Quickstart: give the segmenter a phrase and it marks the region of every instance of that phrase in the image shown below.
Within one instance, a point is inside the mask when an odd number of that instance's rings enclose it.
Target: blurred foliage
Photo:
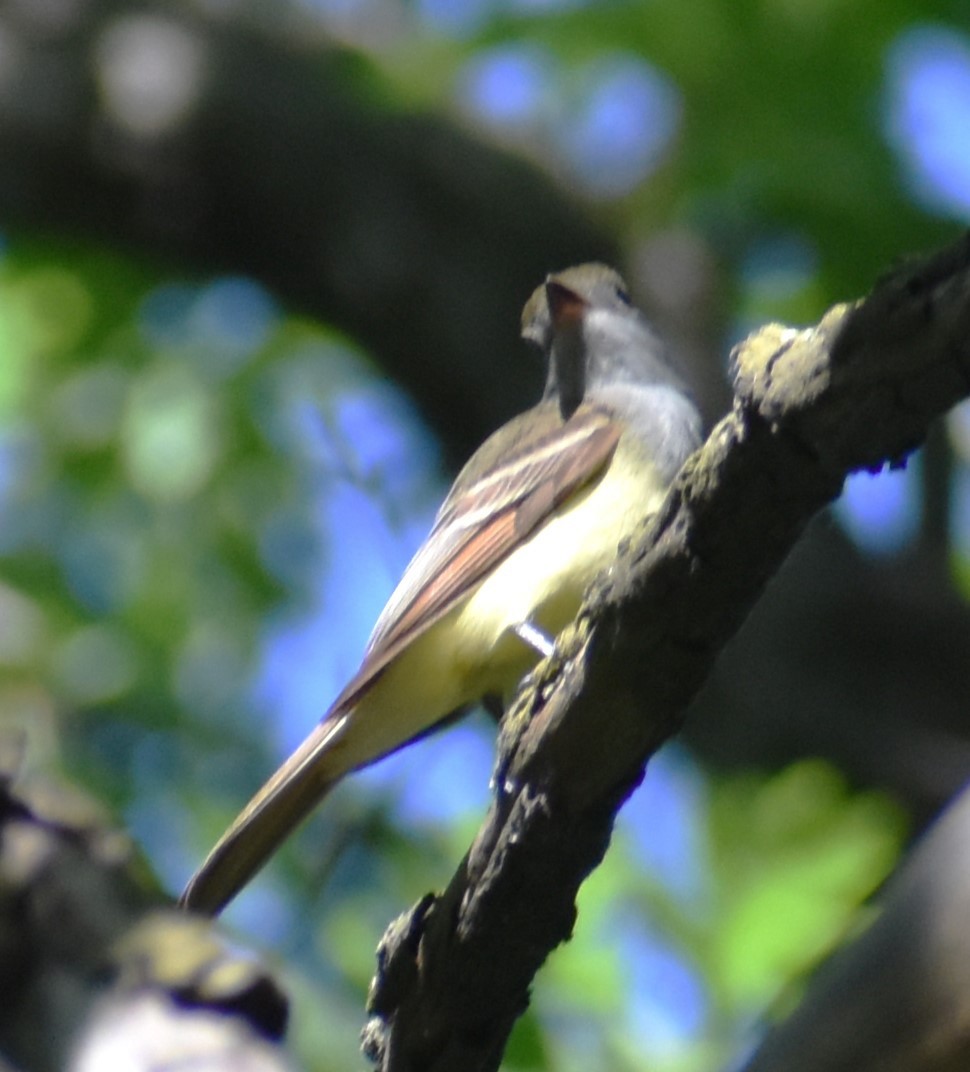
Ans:
[[[389,529],[405,524],[391,515],[396,499],[417,510],[434,486],[433,467],[393,490],[399,467],[414,467],[405,443],[386,438],[389,463],[371,441],[369,455],[342,442],[341,420],[366,386],[381,387],[368,361],[337,335],[279,314],[268,295],[248,280],[172,283],[155,270],[103,252],[16,239],[0,266],[0,295],[3,385],[0,553],[3,557],[3,719],[42,739],[35,754],[82,766],[116,808],[129,807],[144,790],[183,781],[183,790],[207,796],[213,784],[244,785],[258,775],[251,748],[265,736],[254,715],[260,653],[273,607],[310,604],[309,582],[325,552],[316,515],[322,490],[349,477],[386,501]]]
[[[288,316],[256,282],[233,278],[174,280],[159,266],[79,244],[12,234],[0,261],[0,728],[27,734],[34,763],[59,764],[119,810],[173,889],[353,668],[370,623],[426,523],[441,484],[435,447],[372,361],[333,329]],[[835,0],[678,4],[674,1],[465,5],[466,18],[443,23],[439,4],[281,5],[300,27],[308,20],[366,50],[399,108],[415,103],[462,116],[483,134],[528,155],[590,197],[590,211],[621,238],[629,263],[648,287],[680,289],[687,321],[708,315],[689,303],[700,293],[715,307],[716,343],[761,319],[812,320],[831,302],[859,295],[902,253],[931,246],[951,232],[946,210],[922,198],[892,133],[892,51],[907,31],[946,19],[966,33],[966,4]],[[708,1069],[751,1039],[758,1019],[850,927],[855,908],[887,875],[904,835],[900,813],[882,798],[849,790],[833,767],[814,761],[777,773],[709,778],[679,753],[657,759],[625,813],[613,851],[583,891],[575,939],[552,957],[506,1056],[509,1070],[650,1067],[674,1070]],[[312,821],[229,917],[285,960],[295,999],[296,1043],[309,1068],[357,1067],[357,1032],[375,943],[386,923],[427,889],[446,881],[474,829],[487,783],[487,731],[460,728],[335,793],[324,821]],[[617,71],[660,95],[662,132],[625,186],[596,174],[620,165],[611,146],[575,138],[595,126],[585,109]],[[502,119],[471,91],[488,63],[512,58],[534,81]],[[415,779],[448,796],[438,810],[410,797]],[[656,260],[659,232],[689,237],[666,256]],[[246,10],[268,32],[278,9],[255,3]]]
[[[474,30],[456,39],[433,33],[405,35],[381,43],[379,60],[404,95],[436,106],[455,100],[468,119],[549,167],[562,181],[581,181],[563,148],[592,90],[617,64],[634,61],[659,73],[673,88],[676,117],[668,146],[624,196],[609,198],[603,209],[631,255],[659,229],[682,227],[701,234],[733,278],[739,313],[746,318],[814,319],[828,303],[860,294],[901,254],[930,247],[952,233],[952,228],[928,218],[892,132],[896,95],[894,49],[905,36],[923,27],[970,29],[970,14],[962,0],[900,0],[891,4],[875,0],[773,0],[727,4],[712,0],[692,4],[689,15],[675,2],[602,1],[564,4],[462,4],[479,12]],[[470,66],[511,49],[528,50],[541,72],[533,99],[512,115],[488,110],[462,92]],[[798,294],[767,293],[745,270],[758,250],[781,239],[808,252]]]
[[[616,844],[580,894],[578,923],[573,941],[553,955],[535,1001],[541,1019],[556,1024],[554,1069],[577,1069],[604,1062],[601,1037],[591,1027],[597,1020],[610,1024],[608,1068],[704,1069],[719,1067],[747,1041],[760,1016],[809,968],[838,943],[853,924],[856,906],[875,889],[893,866],[905,828],[902,813],[877,794],[853,794],[829,764],[806,760],[776,775],[701,776],[680,751],[669,749],[653,760],[647,774],[661,783],[648,803],[634,798],[623,814]],[[658,829],[656,804],[664,804],[670,827],[682,826],[679,836]],[[657,855],[657,842],[667,841],[667,859]]]

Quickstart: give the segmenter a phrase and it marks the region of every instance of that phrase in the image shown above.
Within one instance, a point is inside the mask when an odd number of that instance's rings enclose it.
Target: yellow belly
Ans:
[[[493,693],[507,698],[538,660],[537,653],[509,630],[528,620],[553,637],[575,617],[588,584],[614,561],[620,541],[632,534],[640,521],[656,510],[666,490],[641,459],[630,462],[621,446],[604,475],[575,496],[479,584],[470,596],[414,641],[385,670],[348,715],[339,748],[344,769],[370,762],[430,727],[454,711]]]
[[[537,655],[509,631],[511,627],[528,619],[553,637],[575,617],[588,585],[614,562],[620,541],[632,534],[639,522],[657,509],[666,489],[642,464],[624,464],[626,457],[619,451],[603,477],[572,498],[564,509],[545,523],[530,539],[498,566],[460,607],[452,625],[455,658],[469,692],[476,697],[488,692],[506,694],[515,688],[521,676],[537,662]]]

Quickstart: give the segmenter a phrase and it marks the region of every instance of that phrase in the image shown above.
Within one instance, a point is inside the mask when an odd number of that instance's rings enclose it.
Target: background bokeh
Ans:
[[[970,218],[970,4],[908,0],[697,0],[261,0],[133,5],[90,0],[0,2],[0,732],[24,734],[29,767],[64,774],[110,806],[173,893],[254,789],[299,740],[353,671],[382,603],[428,527],[455,465],[501,419],[533,401],[542,372],[515,339],[518,309],[544,272],[593,255],[617,260],[677,350],[711,422],[726,407],[725,362],[732,343],[766,319],[811,323],[832,303],[860,296],[898,259],[947,240]],[[708,1069],[730,1061],[755,1042],[766,1019],[792,1006],[809,968],[859,921],[858,906],[886,877],[909,834],[920,829],[970,773],[967,598],[970,594],[970,410],[958,410],[905,467],[851,478],[841,502],[813,530],[721,663],[679,742],[660,753],[623,815],[611,854],[583,891],[576,937],[549,961],[507,1055],[508,1069]],[[494,728],[475,717],[346,783],[226,916],[240,934],[278,959],[296,996],[293,1045],[308,1068],[353,1068],[375,945],[389,919],[450,876],[486,807]]]

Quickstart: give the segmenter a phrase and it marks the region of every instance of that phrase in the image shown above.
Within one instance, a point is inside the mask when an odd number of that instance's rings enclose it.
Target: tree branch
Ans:
[[[527,1005],[529,984],[550,951],[572,932],[577,889],[607,849],[616,812],[643,775],[646,759],[676,730],[723,644],[734,633],[813,515],[837,495],[848,472],[898,463],[922,440],[931,421],[970,392],[970,236],[949,249],[891,275],[860,303],[835,307],[813,328],[801,332],[770,324],[735,351],[735,405],[680,474],[657,518],[590,594],[577,623],[560,638],[558,656],[543,663],[524,687],[502,726],[495,801],[470,850],[443,895],[426,900],[385,934],[371,997],[372,1020],[364,1038],[368,1053],[386,1072],[497,1068],[511,1026]]]
[[[282,1072],[288,1065],[276,1041],[284,1029],[287,1011],[285,997],[263,967],[228,944],[211,924],[162,907],[166,900],[150,882],[127,837],[112,828],[94,804],[63,784],[19,778],[20,746],[0,734],[0,994],[0,1068],[4,1059],[39,1072],[123,1067],[147,1072],[174,1067],[206,1068],[212,1072]]]

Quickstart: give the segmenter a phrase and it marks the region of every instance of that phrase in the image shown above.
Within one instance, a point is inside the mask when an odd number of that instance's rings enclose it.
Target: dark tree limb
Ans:
[[[286,1021],[286,999],[262,966],[225,943],[214,926],[173,911],[134,856],[130,839],[114,829],[91,801],[61,784],[19,778],[19,751],[0,735],[0,1067],[4,1058],[31,1072],[56,1072],[69,1066],[77,1072],[120,1066],[145,1072],[177,1067],[246,1072],[281,1072],[288,1065],[277,1043]]]
[[[482,829],[446,891],[394,926],[385,938],[371,1000],[374,1017],[365,1033],[368,1052],[386,1072],[497,1068],[511,1026],[527,1005],[530,982],[550,951],[572,933],[577,888],[606,852],[617,810],[642,777],[646,760],[677,728],[719,651],[740,624],[813,515],[836,496],[850,471],[898,463],[924,438],[931,421],[970,392],[970,237],[951,248],[891,275],[863,302],[834,308],[811,330],[766,326],[735,351],[735,405],[676,480],[658,517],[589,596],[576,625],[560,638],[558,657],[539,666],[505,720],[500,745],[496,796]]]

